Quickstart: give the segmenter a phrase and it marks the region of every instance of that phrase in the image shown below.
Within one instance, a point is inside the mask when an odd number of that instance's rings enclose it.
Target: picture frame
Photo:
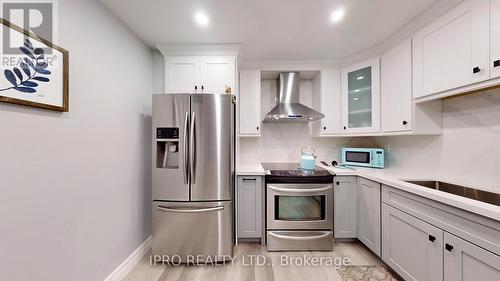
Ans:
[[[6,55],[2,52],[1,56],[3,61],[0,77],[0,102],[22,105],[56,111],[65,112],[69,112],[69,52],[65,49],[56,45],[49,41],[0,17],[2,32],[5,32],[6,28],[11,32],[11,30],[19,36],[23,36],[23,44],[19,47],[21,55],[11,55],[9,59],[14,58],[14,65],[5,66],[5,59]],[[51,49],[52,64],[48,64],[48,53],[46,57],[43,49]]]

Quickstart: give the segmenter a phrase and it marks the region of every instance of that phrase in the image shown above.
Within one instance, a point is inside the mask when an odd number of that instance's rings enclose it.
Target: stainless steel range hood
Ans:
[[[300,81],[299,72],[280,72],[277,82],[277,98],[278,104],[263,118],[263,123],[302,123],[309,122],[324,118],[324,114],[318,112],[306,106],[302,105],[299,101],[299,85]]]

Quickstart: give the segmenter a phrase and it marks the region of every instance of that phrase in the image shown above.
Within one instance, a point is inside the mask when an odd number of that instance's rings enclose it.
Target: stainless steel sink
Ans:
[[[437,190],[456,195],[468,198],[487,203],[495,205],[500,206],[500,194],[476,189],[453,184],[440,181],[416,180],[404,180],[406,182]]]

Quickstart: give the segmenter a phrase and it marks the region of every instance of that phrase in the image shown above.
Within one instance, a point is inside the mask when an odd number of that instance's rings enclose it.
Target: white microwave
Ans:
[[[357,166],[377,168],[384,168],[384,149],[376,148],[342,148],[342,164],[348,166]]]

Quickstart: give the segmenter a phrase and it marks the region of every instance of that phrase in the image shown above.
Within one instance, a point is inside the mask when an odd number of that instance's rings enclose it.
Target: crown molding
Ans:
[[[243,44],[232,43],[228,44],[222,43],[220,44],[216,43],[211,44],[160,44],[154,46],[165,56],[181,56],[185,55],[189,56],[196,55],[221,55],[238,56],[241,48]]]

